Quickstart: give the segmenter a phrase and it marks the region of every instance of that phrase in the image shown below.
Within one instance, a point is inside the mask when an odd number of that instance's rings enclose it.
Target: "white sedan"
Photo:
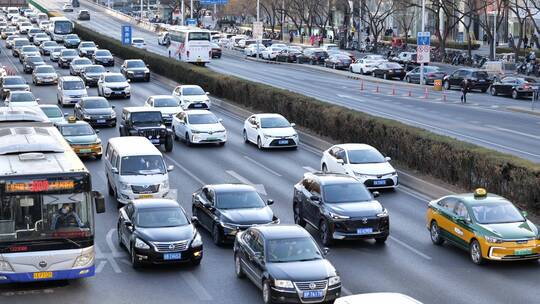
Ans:
[[[243,136],[244,142],[248,143],[251,142],[257,144],[258,149],[269,148],[291,147],[296,148],[299,144],[299,138],[297,133],[294,128],[295,124],[290,122],[280,114],[256,114],[249,117],[244,123]]]
[[[38,106],[39,98],[35,98],[35,97],[32,92],[24,91],[9,91],[5,100],[4,101],[4,105],[8,107],[27,107]]]
[[[257,51],[257,44],[249,44],[244,50],[244,55],[252,57],[256,57]],[[267,49],[266,48],[264,45],[260,44],[258,45],[259,49],[259,54],[262,54],[263,51]]]
[[[384,61],[374,60],[372,60],[363,58],[357,60],[349,66],[349,68],[350,72],[354,73],[365,74],[370,74],[377,67],[379,63]]]
[[[180,85],[173,90],[172,95],[177,97],[180,103],[180,106],[184,109],[210,109],[211,103],[209,97],[208,98],[209,93],[204,91],[200,86],[196,85]]]
[[[227,133],[225,127],[221,124],[222,120],[217,118],[213,113],[207,110],[188,110],[179,113],[173,118],[172,125],[175,140],[181,139],[188,145],[195,144],[216,143],[222,146],[227,142]]]
[[[261,57],[264,59],[271,60],[275,60],[276,57],[279,52],[287,48],[287,45],[283,44],[274,44],[272,45],[261,52]]]
[[[165,124],[171,124],[174,116],[183,111],[182,107],[180,107],[178,99],[174,96],[170,95],[151,95],[145,102],[144,106],[151,107],[159,109],[162,114],[163,120]]]
[[[133,38],[132,41],[131,46],[137,48],[145,50],[147,49],[147,46],[144,39],[142,38]]]
[[[321,163],[321,168],[323,172],[332,172],[346,174],[356,178],[362,182],[368,189],[389,188],[396,188],[398,185],[398,177],[397,172],[389,162],[391,157],[384,157],[378,150],[371,146],[364,144],[341,144],[334,146],[323,152]]]

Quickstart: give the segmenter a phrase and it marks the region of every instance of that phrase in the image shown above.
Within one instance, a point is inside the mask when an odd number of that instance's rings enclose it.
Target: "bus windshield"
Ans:
[[[68,34],[72,33],[73,29],[73,25],[71,21],[66,21],[68,20],[64,21],[56,21],[54,27],[54,33],[57,34]]]
[[[189,32],[188,40],[191,41],[197,40],[204,41],[210,41],[210,33],[208,32],[191,32],[190,34]]]

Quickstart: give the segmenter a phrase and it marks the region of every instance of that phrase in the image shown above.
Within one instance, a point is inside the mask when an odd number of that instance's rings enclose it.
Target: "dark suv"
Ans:
[[[321,49],[309,48],[305,49],[304,49],[303,53],[296,56],[296,62],[299,63],[309,63],[313,65],[316,64],[324,64],[325,61],[329,56],[327,52]]]
[[[463,68],[455,71],[451,74],[444,77],[443,81],[443,85],[446,90],[448,90],[456,86],[461,87],[463,79],[467,79],[469,83],[469,88],[479,90],[482,92],[486,92],[490,86],[492,82],[487,72],[482,70],[470,68]]]
[[[364,185],[355,178],[347,175],[331,173],[318,173],[306,173],[302,180],[294,186],[293,209],[295,223],[304,227],[308,224],[318,230],[321,241],[325,246],[331,245],[334,240],[357,239],[375,239],[376,243],[384,243],[389,235],[389,216],[387,210],[374,198],[378,196],[378,192],[370,193]]]
[[[154,145],[164,145],[167,152],[173,151],[173,134],[171,130],[166,128],[166,127],[163,123],[162,115],[159,110],[146,107],[128,107],[123,109],[121,121],[119,128],[120,136],[140,136],[148,138]]]

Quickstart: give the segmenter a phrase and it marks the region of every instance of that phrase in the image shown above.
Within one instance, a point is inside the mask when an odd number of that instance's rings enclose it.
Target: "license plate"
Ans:
[[[99,119],[98,118],[97,123],[104,123],[107,121],[104,119]]]
[[[37,280],[46,279],[51,279],[53,276],[53,272],[37,272],[33,273],[33,279]]]
[[[373,183],[374,186],[382,186],[386,185],[386,180],[374,180]]]
[[[323,291],[321,290],[315,290],[311,291],[304,291],[303,294],[303,298],[322,298],[323,296]]]
[[[514,252],[515,255],[527,255],[532,254],[532,249],[530,248],[526,248],[528,249],[516,249]]]
[[[283,145],[285,145],[289,143],[289,141],[287,140],[280,140],[279,139],[278,144]]]
[[[202,61],[199,57],[197,60],[197,62],[201,62]]]
[[[78,103],[78,100],[71,100],[70,104],[71,103],[74,104]]]
[[[203,106],[203,104],[194,104],[193,107],[196,108],[202,108]]]
[[[165,253],[163,257],[164,260],[180,260],[181,258],[181,253],[179,252],[177,253]]]
[[[479,82],[485,82],[485,79],[480,79]]]
[[[89,153],[93,150],[90,149],[79,149],[79,153]]]
[[[372,234],[373,232],[373,228],[358,228],[357,230],[357,234],[362,235],[368,234]]]
[[[215,137],[207,137],[207,140],[214,141],[212,140],[216,140],[219,138]]]
[[[142,194],[144,195],[139,195],[139,197],[137,198],[142,199],[153,198],[153,195],[151,194]]]
[[[159,144],[160,143],[159,139],[151,139],[151,141],[150,139],[151,143],[155,144]]]

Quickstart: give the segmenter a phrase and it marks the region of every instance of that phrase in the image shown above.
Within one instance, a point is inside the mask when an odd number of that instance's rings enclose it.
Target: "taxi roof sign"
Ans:
[[[487,196],[487,191],[483,188],[478,188],[476,189],[475,189],[474,193],[474,197],[477,198],[482,198]]]
[[[77,120],[75,116],[69,116],[68,118],[68,122],[71,123],[75,123]]]

